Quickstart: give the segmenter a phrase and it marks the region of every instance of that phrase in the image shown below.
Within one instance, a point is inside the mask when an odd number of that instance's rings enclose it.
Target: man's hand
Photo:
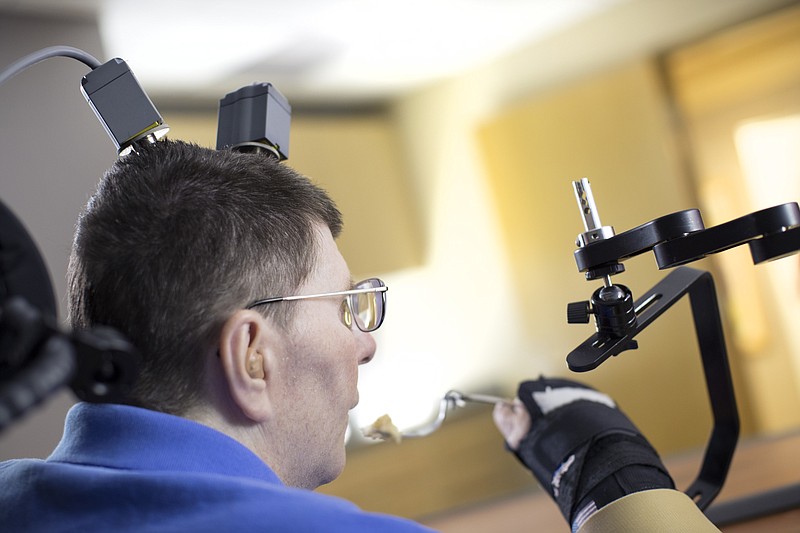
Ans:
[[[582,384],[570,380],[542,378],[520,384],[517,400],[495,406],[494,419],[508,446],[556,501],[565,517],[575,531],[595,511],[617,499],[634,492],[658,488],[674,488],[674,484],[655,451],[641,433],[608,396]]]
[[[511,402],[495,404],[493,414],[494,421],[505,440],[507,445],[510,450],[516,452],[523,438],[529,433],[531,425],[531,417],[527,409],[517,397]]]

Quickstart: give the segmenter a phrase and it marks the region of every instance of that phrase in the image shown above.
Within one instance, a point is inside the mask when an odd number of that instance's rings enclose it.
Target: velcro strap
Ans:
[[[563,475],[559,481],[559,488],[556,501],[565,517],[572,521],[578,503],[586,498],[605,479],[631,466],[649,467],[647,470],[634,469],[639,475],[631,479],[630,486],[625,487],[625,493],[654,488],[674,488],[670,477],[656,452],[642,436],[613,431],[598,435],[584,446],[575,456],[580,458],[580,462]]]
[[[579,483],[578,490],[580,497],[590,492],[605,478],[626,467],[634,465],[652,467],[669,477],[669,473],[661,461],[655,449],[640,435],[611,434],[613,435],[601,436],[593,442],[585,458],[584,467]],[[639,482],[645,483],[646,479]]]

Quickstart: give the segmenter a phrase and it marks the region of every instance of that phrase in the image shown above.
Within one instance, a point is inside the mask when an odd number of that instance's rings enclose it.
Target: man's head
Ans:
[[[297,289],[315,269],[319,256],[317,224],[326,227],[335,238],[341,229],[341,216],[326,193],[286,166],[262,155],[209,150],[180,142],[161,142],[118,160],[106,174],[78,223],[69,270],[69,301],[71,325],[77,329],[103,323],[124,332],[144,355],[143,371],[130,401],[151,409],[180,415],[197,402],[203,369],[199,356],[215,342],[227,317],[253,299],[268,294],[287,294]],[[279,324],[288,325],[294,304],[264,307]]]
[[[376,347],[371,336],[343,320],[342,297],[286,302],[247,309],[248,304],[265,297],[324,293],[351,289],[350,271],[333,241],[341,229],[341,215],[325,192],[288,167],[262,155],[210,150],[179,142],[162,141],[117,161],[104,177],[78,223],[68,272],[70,317],[73,328],[108,325],[124,333],[142,353],[141,375],[131,395],[131,404],[193,418],[228,432],[260,455],[287,484],[312,488],[335,478],[344,466],[344,435],[348,412],[357,402],[357,366],[370,360]]]

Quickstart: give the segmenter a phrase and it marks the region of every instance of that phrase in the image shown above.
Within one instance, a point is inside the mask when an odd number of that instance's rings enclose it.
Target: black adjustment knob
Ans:
[[[591,281],[618,274],[625,271],[625,266],[622,264],[615,261],[611,263],[600,266],[590,269],[585,272],[585,277],[587,281]]]
[[[589,315],[592,314],[589,301],[581,301],[577,302],[568,303],[567,310],[567,323],[589,323]]]

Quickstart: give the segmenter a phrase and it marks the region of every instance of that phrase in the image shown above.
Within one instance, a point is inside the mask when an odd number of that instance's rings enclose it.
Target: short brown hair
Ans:
[[[178,141],[160,141],[116,161],[106,173],[78,221],[68,270],[70,320],[74,329],[106,324],[124,333],[137,347],[144,357],[140,376],[131,395],[131,404],[179,415],[196,403],[203,374],[202,356],[216,342],[222,326],[231,314],[258,297],[289,294],[301,285],[313,268],[317,254],[314,223],[325,223],[336,238],[341,230],[341,215],[327,193],[287,166],[266,155],[217,151]],[[268,306],[265,310],[285,325],[291,306]]]

